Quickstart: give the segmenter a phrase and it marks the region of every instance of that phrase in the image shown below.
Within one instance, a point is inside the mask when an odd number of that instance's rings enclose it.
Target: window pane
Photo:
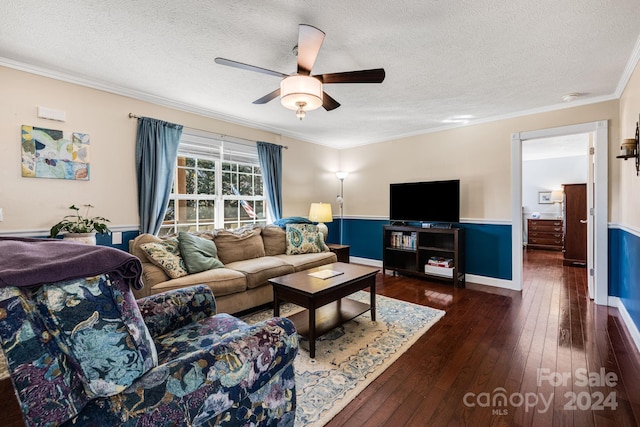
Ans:
[[[215,172],[212,170],[198,170],[197,174],[198,178],[198,194],[206,194],[211,195],[215,194]]]
[[[195,190],[195,172],[193,169],[189,169],[178,167],[176,171],[177,180],[177,188],[174,188],[177,194],[194,194]]]
[[[196,200],[177,200],[178,209],[177,207],[178,219],[178,223],[193,222],[196,220]]]
[[[195,159],[191,157],[184,157],[184,165],[190,167],[195,167],[196,165],[196,159]]]
[[[174,200],[169,200],[164,218],[164,222],[169,222],[173,223],[175,219],[175,204]]]
[[[222,185],[223,195],[236,195],[232,187],[233,185],[236,189],[238,188],[237,179],[237,173],[232,173],[226,172],[223,174],[223,178]]]
[[[257,196],[263,196],[264,194],[263,183],[262,176],[260,175],[256,175],[255,177],[254,190],[254,194]]]
[[[215,162],[210,160],[208,160],[198,159],[198,168],[203,169],[208,169],[213,170],[215,167]]]
[[[215,208],[214,204],[215,204],[214,200],[200,200],[198,203],[198,208],[199,212],[198,213],[199,217],[198,219],[199,223],[206,222],[215,222]]]
[[[264,219],[266,218],[265,209],[265,205],[264,201],[255,201],[254,210],[256,214],[259,219]]]
[[[239,183],[238,185],[238,189],[241,195],[253,195],[253,187],[252,176],[250,175],[243,174],[239,174],[238,179]]]
[[[252,166],[243,165],[239,165],[239,169],[238,167],[239,172],[244,173],[251,173],[252,171]]]
[[[252,202],[247,202],[245,201],[244,203],[240,203],[241,207],[239,210],[241,220],[245,221],[249,219],[252,219],[254,217],[249,212],[253,213],[253,209]]]
[[[195,194],[196,184],[196,177],[195,170],[191,169],[187,169],[185,170],[186,178],[186,184],[185,186],[186,190],[183,194]]]
[[[238,221],[238,210],[239,204],[237,200],[224,200],[224,222],[234,221]]]

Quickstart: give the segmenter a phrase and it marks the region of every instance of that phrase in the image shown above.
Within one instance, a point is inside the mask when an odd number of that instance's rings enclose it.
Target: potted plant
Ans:
[[[67,232],[62,236],[66,239],[73,239],[83,243],[96,244],[95,233],[108,234],[111,232],[106,223],[111,221],[103,217],[88,217],[89,211],[93,206],[86,203],[86,214],[84,217],[80,215],[80,208],[73,205],[68,208],[76,212],[74,214],[66,215],[63,220],[54,225],[50,231],[50,237],[55,237],[62,232]]]

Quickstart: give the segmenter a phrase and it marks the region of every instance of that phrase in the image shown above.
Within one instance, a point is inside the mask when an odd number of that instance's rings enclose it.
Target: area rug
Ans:
[[[422,335],[444,315],[444,311],[376,295],[376,322],[371,321],[370,311],[341,326],[316,340],[316,359],[309,359],[309,341],[300,339],[300,350],[294,364],[296,379],[297,407],[295,421],[295,426],[321,426],[325,425],[401,355]],[[273,310],[269,309],[242,318],[248,323],[254,323],[273,316]],[[287,316],[301,310],[301,307],[288,303],[281,306],[281,316]],[[348,298],[368,303],[370,293],[359,291]]]

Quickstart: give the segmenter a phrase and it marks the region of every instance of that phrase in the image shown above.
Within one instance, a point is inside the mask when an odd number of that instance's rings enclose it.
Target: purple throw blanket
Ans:
[[[144,286],[141,281],[142,268],[140,260],[136,257],[128,253],[118,249],[102,246],[94,246],[67,242],[57,239],[39,239],[0,237],[0,286],[10,286],[25,287],[79,278],[94,276],[107,273],[118,276],[127,282],[133,289],[140,289]]]

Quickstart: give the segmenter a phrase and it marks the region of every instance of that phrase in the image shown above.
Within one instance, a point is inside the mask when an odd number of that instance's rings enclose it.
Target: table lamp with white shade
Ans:
[[[310,208],[309,215],[309,220],[313,222],[318,222],[317,226],[319,231],[323,234],[325,242],[326,242],[328,234],[328,227],[324,223],[333,221],[332,211],[331,208],[331,204],[327,203],[312,203]]]

